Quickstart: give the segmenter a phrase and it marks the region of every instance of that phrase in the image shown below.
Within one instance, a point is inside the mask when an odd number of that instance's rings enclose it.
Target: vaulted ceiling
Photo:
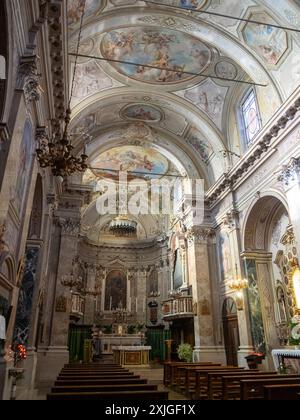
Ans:
[[[235,116],[238,102],[245,91],[254,83],[258,98],[263,124],[270,119],[283,101],[290,95],[300,82],[300,34],[269,25],[277,25],[296,29],[300,27],[300,10],[298,2],[286,0],[171,0],[148,1],[124,0],[86,0],[85,12],[79,52],[82,56],[78,58],[72,102],[72,123],[73,141],[80,153],[85,143],[91,166],[105,158],[117,161],[128,158],[124,146],[136,147],[136,156],[143,157],[146,162],[140,164],[139,168],[149,169],[157,167],[159,161],[172,162],[173,170],[184,171],[192,178],[203,177],[208,188],[239,158],[225,150],[242,155]],[[76,53],[81,18],[84,0],[68,0],[67,25],[69,53]],[[75,56],[69,54],[70,86],[74,69]],[[249,23],[247,19],[261,22],[260,25]],[[134,66],[131,62],[142,64]],[[246,20],[233,19],[229,16]]]

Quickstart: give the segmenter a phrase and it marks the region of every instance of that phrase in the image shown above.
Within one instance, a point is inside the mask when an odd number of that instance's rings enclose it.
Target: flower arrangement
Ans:
[[[180,360],[184,360],[186,362],[191,363],[193,358],[193,349],[191,345],[187,343],[182,343],[184,344],[180,344],[177,349],[177,353]]]

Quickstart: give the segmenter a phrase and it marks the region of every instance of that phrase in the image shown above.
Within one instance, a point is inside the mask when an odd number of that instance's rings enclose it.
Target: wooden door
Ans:
[[[239,338],[238,321],[236,304],[232,298],[229,298],[224,301],[223,308],[223,326],[225,347],[227,360],[228,365],[238,366],[238,353],[240,342]]]

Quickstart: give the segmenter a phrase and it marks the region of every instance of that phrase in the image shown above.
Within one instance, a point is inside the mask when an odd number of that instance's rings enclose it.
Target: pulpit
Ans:
[[[149,353],[151,349],[151,346],[112,346],[113,353],[113,357],[114,363],[124,366],[139,367],[149,367]]]

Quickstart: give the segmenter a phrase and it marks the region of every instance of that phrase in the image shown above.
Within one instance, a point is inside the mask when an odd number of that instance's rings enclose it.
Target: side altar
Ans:
[[[124,366],[130,366],[149,367],[149,353],[151,349],[151,346],[115,346],[112,348],[113,352],[113,357],[114,363]]]
[[[95,338],[94,339],[98,342],[98,346],[101,354],[113,354],[113,347],[116,346],[140,346],[142,343],[142,336],[140,335],[126,334],[122,335],[114,334],[102,334]]]

